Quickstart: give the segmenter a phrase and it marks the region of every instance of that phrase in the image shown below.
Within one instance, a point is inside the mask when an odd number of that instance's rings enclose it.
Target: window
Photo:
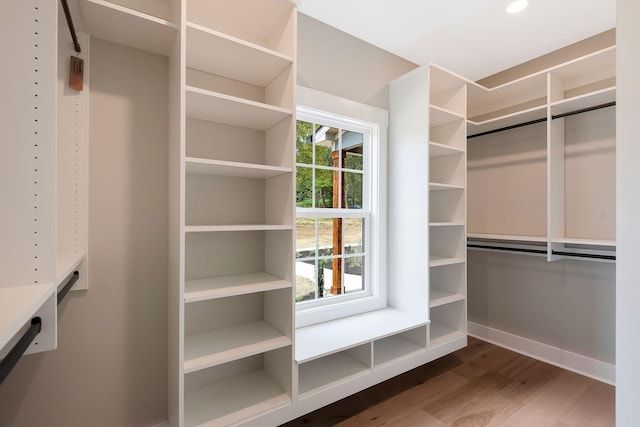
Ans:
[[[298,327],[385,307],[386,305],[386,282],[384,262],[380,263],[381,241],[384,236],[384,205],[381,206],[384,170],[380,163],[380,124],[300,106],[297,111],[296,138],[296,308]]]

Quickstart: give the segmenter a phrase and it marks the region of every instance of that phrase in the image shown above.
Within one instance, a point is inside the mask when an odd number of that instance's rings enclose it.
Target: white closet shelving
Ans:
[[[610,135],[615,135],[615,117],[611,108],[607,116],[590,116],[589,110],[615,106],[615,47],[610,47],[491,89],[476,86],[469,102],[468,132],[471,137],[469,149],[472,154],[469,165],[471,178],[469,241],[475,244],[498,242],[531,246],[538,251],[543,242],[550,261],[565,258],[553,252],[593,253],[601,255],[615,256],[615,194],[610,189],[615,187],[615,140],[604,134],[599,141],[585,140],[583,129],[598,125]],[[492,209],[487,206],[510,206],[509,211]]]
[[[204,1],[188,0],[178,3],[177,34],[170,53],[171,135],[171,229],[172,243],[170,308],[171,316],[170,419],[175,426],[222,425],[242,423],[263,413],[291,405],[293,394],[293,197],[294,179],[293,162],[296,10],[291,3],[283,0]]]
[[[402,289],[403,294],[414,295],[414,302],[408,306],[428,314],[429,322],[425,343],[418,339],[420,328],[377,343],[380,353],[378,360],[393,360],[395,344],[406,341],[405,347],[415,349],[427,345],[427,359],[435,358],[466,345],[466,143],[467,81],[434,65],[415,70],[393,82],[390,87],[391,125],[391,139],[393,149],[390,153],[390,254],[394,254],[390,260],[390,283]],[[416,241],[416,236],[425,236],[424,242]],[[401,285],[406,282],[412,285]]]
[[[34,317],[41,318],[41,330],[26,350],[26,354],[56,349],[57,343],[57,289],[73,271],[80,270],[80,279],[72,289],[87,289],[87,129],[86,122],[88,107],[88,35],[80,33],[78,37],[85,50],[81,55],[76,55],[71,44],[65,42],[68,30],[58,3],[39,0],[7,3],[0,22],[4,30],[13,35],[0,43],[0,50],[21,66],[6,68],[5,78],[12,83],[5,88],[0,105],[0,122],[3,133],[3,143],[0,148],[0,168],[4,176],[0,183],[0,194],[6,202],[0,212],[0,233],[2,240],[0,247],[0,358],[4,356],[20,338]],[[85,60],[85,92],[68,88],[69,58],[71,53]]]

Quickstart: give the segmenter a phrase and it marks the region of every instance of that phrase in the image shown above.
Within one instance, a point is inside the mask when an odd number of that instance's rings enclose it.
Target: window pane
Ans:
[[[296,258],[303,258],[314,257],[316,256],[315,233],[315,229],[316,219],[312,218],[296,218]]]
[[[363,201],[362,197],[363,191],[363,174],[354,172],[346,172],[343,174],[345,198],[345,207],[351,209],[363,209]]]
[[[352,293],[362,291],[364,290],[364,257],[349,257],[344,259],[344,282],[345,293]]]
[[[332,259],[322,259],[318,261],[318,298],[322,298],[332,296],[331,293],[333,277],[332,264]]]
[[[344,153],[344,168],[358,170],[363,170],[363,134],[349,131],[345,131],[342,136],[342,149]]]
[[[343,221],[343,228],[344,250],[344,254],[355,254],[363,252],[364,244],[364,218],[345,218]]]
[[[319,126],[315,133],[316,165],[334,167],[338,167],[339,163],[333,163],[338,161],[339,145],[339,130],[335,128],[331,128],[327,126]],[[334,160],[333,156],[335,156],[335,160]]]
[[[331,170],[315,169],[316,200],[315,207],[318,208],[330,208],[334,207],[333,202],[334,202],[333,179],[334,171]]]
[[[341,219],[323,218],[318,218],[318,256],[325,256],[338,255],[339,253],[334,253],[334,230],[339,230],[341,225]],[[340,246],[336,246],[336,250],[339,251]],[[335,238],[339,238],[336,234]]]
[[[306,167],[300,167],[300,166],[296,168],[296,207],[312,207],[312,192],[313,186],[312,179],[313,169]]]
[[[296,302],[312,300],[316,299],[316,293],[318,288],[316,276],[315,261],[296,261]]]
[[[312,142],[313,130],[313,125],[310,123],[302,121],[297,121],[296,126],[296,163],[311,164],[313,163],[313,146]]]

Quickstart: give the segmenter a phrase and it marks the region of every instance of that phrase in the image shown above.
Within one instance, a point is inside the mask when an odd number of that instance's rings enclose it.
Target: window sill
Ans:
[[[322,323],[295,329],[295,358],[297,363],[303,363],[347,349],[424,325],[428,323],[426,312],[424,316],[413,316],[393,308],[386,308]]]

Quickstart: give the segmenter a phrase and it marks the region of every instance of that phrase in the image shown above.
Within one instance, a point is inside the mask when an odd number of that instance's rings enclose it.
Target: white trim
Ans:
[[[472,322],[467,322],[468,335],[542,361],[562,368],[606,383],[615,386],[615,365],[545,344],[483,325]]]
[[[381,127],[388,127],[389,119],[389,112],[385,110],[351,100],[298,85],[297,88],[297,105],[310,108],[316,110],[328,112],[332,115],[337,115],[342,116],[348,120],[350,118],[375,124],[377,124]]]
[[[316,123],[320,117],[326,125],[370,132],[370,140],[367,164],[364,169],[364,191],[368,196],[363,198],[365,211],[369,211],[365,225],[369,248],[365,249],[366,255],[365,261],[367,267],[365,280],[369,280],[369,288],[365,292],[339,297],[334,301],[327,300],[326,304],[306,304],[307,307],[296,305],[296,327],[301,327],[375,310],[387,307],[387,297],[386,245],[387,241],[386,220],[386,175],[387,131],[389,115],[388,111],[304,87],[297,86],[297,120],[308,120],[308,115],[312,115]],[[362,216],[358,210],[340,209],[326,214],[332,217],[344,210],[347,215]],[[298,216],[304,216],[302,207]],[[371,192],[372,187],[377,189],[376,193]],[[314,209],[314,217],[319,212]]]
[[[170,427],[170,425],[169,421],[164,421],[159,423],[158,423],[151,426],[149,427]]]

